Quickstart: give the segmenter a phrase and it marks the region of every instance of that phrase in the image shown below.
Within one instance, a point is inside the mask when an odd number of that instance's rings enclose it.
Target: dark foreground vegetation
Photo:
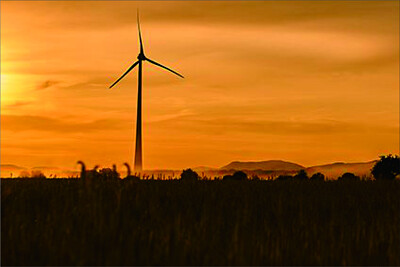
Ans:
[[[387,181],[368,181],[346,180],[333,182],[292,180],[282,181],[194,181],[120,180],[100,181],[89,184],[80,179],[2,179],[1,184],[2,219],[1,224],[1,265],[400,265],[400,184],[399,180]]]

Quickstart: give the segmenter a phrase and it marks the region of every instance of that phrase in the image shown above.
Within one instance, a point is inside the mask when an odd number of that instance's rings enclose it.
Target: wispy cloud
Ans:
[[[239,118],[230,117],[222,118],[214,118],[202,119],[189,114],[186,116],[182,116],[178,118],[172,118],[157,122],[164,127],[172,129],[180,128],[185,129],[189,129],[193,131],[217,134],[228,133],[241,133],[245,135],[256,133],[262,135],[290,135],[294,136],[305,135],[315,136],[343,134],[362,133],[367,131],[371,131],[383,133],[394,133],[398,132],[399,128],[395,126],[392,127],[379,125],[368,125],[361,123],[347,122],[334,120],[292,121],[286,121],[263,120]]]
[[[6,104],[4,108],[7,109],[14,109],[26,106],[31,104],[35,102],[32,101],[16,101],[16,102],[8,104]]]
[[[12,143],[23,146],[22,140],[32,141],[35,136],[42,138],[36,142],[45,148],[57,146],[49,143],[49,138],[60,138],[59,145],[70,143],[70,153],[89,153],[101,163],[103,155],[95,150],[106,138],[110,138],[107,157],[133,153],[133,145],[116,144],[124,138],[133,142],[137,97],[137,69],[133,70],[114,90],[107,89],[136,59],[138,48],[136,9],[140,8],[142,32],[147,56],[183,74],[184,80],[144,62],[143,75],[143,134],[148,167],[158,167],[162,164],[180,166],[192,164],[195,157],[199,165],[230,161],[234,155],[257,159],[261,158],[298,156],[301,161],[315,161],[315,150],[322,155],[336,152],[340,160],[373,156],[399,146],[398,131],[399,1],[148,1],[5,1],[2,5],[2,72],[11,74],[2,80],[2,148]],[[19,161],[24,153],[27,162],[32,161],[35,147],[28,154],[14,149],[1,149],[6,158],[13,154]],[[81,138],[91,141],[92,148],[82,149]],[[309,154],[304,153],[305,141],[310,150]],[[210,156],[211,151],[220,151],[220,154]],[[65,150],[58,160],[64,161]],[[37,165],[42,157],[37,155]]]
[[[17,115],[1,115],[2,126],[1,124],[2,130],[7,130],[16,132],[29,131],[43,131],[47,132],[68,133],[87,132],[102,131],[113,130],[122,128],[126,125],[129,126],[125,122],[117,119],[104,119],[87,122],[66,121],[49,117],[41,116]]]
[[[35,88],[38,90],[42,90],[47,89],[55,85],[60,83],[60,81],[48,80],[46,80],[46,81],[40,84]]]

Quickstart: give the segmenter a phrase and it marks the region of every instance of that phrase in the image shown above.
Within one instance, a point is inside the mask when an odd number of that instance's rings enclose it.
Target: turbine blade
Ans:
[[[142,53],[143,55],[144,52],[142,39],[141,34],[140,24],[139,17],[139,10],[137,10],[137,15],[138,31],[139,35],[140,47],[140,53]]]
[[[146,58],[146,60],[153,64],[165,69],[177,75],[182,78],[183,78],[185,77],[171,69],[156,62],[150,59]]]
[[[131,71],[139,62],[140,61],[136,61],[121,77],[112,84],[109,88],[110,89],[116,84]]]

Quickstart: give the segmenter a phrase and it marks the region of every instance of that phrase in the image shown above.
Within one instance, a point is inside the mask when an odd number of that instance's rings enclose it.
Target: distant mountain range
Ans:
[[[30,169],[33,170],[38,170],[42,171],[47,170],[53,171],[54,170],[60,170],[60,168],[56,167],[42,166],[38,166],[40,167],[34,167]]]
[[[284,161],[280,160],[267,160],[269,161],[249,162],[244,162],[236,161],[232,162],[227,165],[220,168],[220,169],[227,170],[257,170],[280,171],[296,171],[306,168],[298,164]]]
[[[28,169],[20,166],[19,166],[11,164],[1,164],[0,166],[0,170],[3,171],[16,170],[20,170],[20,171]]]
[[[346,163],[340,162],[331,164],[321,165],[309,167],[305,169],[308,174],[311,175],[318,172],[323,173],[325,176],[330,177],[335,177],[335,178],[340,176],[344,173],[346,172],[350,172],[355,174],[359,176],[370,176],[370,173],[372,168],[378,160],[374,160],[376,161],[372,161],[360,163]]]
[[[69,170],[64,170],[57,167],[49,166],[40,166],[29,168],[24,167],[12,164],[1,164],[0,167],[0,176],[3,177],[18,177],[23,171],[31,173],[33,171],[39,171],[45,174],[46,176],[55,175],[59,177],[67,177],[79,175],[79,171]]]
[[[304,169],[310,176],[315,173],[319,172],[330,178],[336,178],[340,176],[346,172],[350,172],[355,174],[359,176],[370,176],[370,172],[377,160],[373,161],[356,163],[348,163],[340,162],[329,164],[313,166],[309,167],[305,167],[295,163],[287,162],[279,160],[269,160],[271,161],[249,162],[244,162],[234,161],[227,165],[219,168],[225,170],[243,170],[254,171],[258,170],[263,171],[272,171],[272,173],[277,172],[285,171],[291,173]]]
[[[372,168],[377,161],[373,161],[356,163],[345,163],[341,162],[329,164],[306,167],[295,163],[279,160],[270,160],[266,161],[254,161],[250,162],[238,161],[234,161],[220,168],[215,168],[202,166],[191,168],[202,175],[211,176],[221,176],[232,173],[239,170],[247,171],[251,175],[255,174],[261,176],[276,176],[282,174],[294,174],[303,168],[310,176],[313,174],[318,172],[323,173],[327,178],[335,179],[346,172],[350,172],[360,176],[370,176],[370,172]],[[60,177],[78,176],[80,172],[78,167],[76,170],[66,170],[55,167],[44,166],[28,168],[11,164],[0,164],[1,177],[11,177],[11,172],[15,178],[23,171],[42,171],[47,177],[51,174]],[[155,174],[160,173],[173,176],[179,175],[182,170],[150,170],[145,172],[148,173]],[[125,175],[125,170],[121,170],[121,176]]]

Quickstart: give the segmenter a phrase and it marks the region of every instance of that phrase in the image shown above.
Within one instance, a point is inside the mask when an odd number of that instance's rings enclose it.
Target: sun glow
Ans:
[[[399,145],[398,131],[399,113],[399,52],[398,1],[369,1],[362,3],[347,1],[229,1],[162,1],[158,4],[129,1],[2,1],[1,6],[1,106],[2,125],[1,156],[3,161],[23,166],[43,166],[47,164],[74,169],[79,158],[88,164],[110,166],[114,163],[132,161],[135,148],[136,105],[138,81],[136,68],[112,90],[107,89],[136,59],[139,48],[136,11],[139,7],[143,42],[147,56],[183,74],[186,79],[180,80],[148,62],[143,63],[143,169],[179,169],[198,166],[222,166],[234,160],[250,161],[280,159],[308,166],[340,161],[351,162],[370,161],[382,154],[397,153]]]
[[[28,99],[32,99],[32,95],[29,92],[29,87],[25,86],[30,83],[31,77],[27,77],[23,75],[14,74],[8,73],[1,73],[0,82],[1,80],[1,106],[2,114],[7,113],[7,110],[13,107],[17,106],[21,103],[28,100]]]
[[[1,99],[1,103],[2,105],[9,101],[8,94],[6,93],[10,90],[6,90],[9,88],[9,74],[7,74],[1,73],[0,77]]]
[[[7,87],[9,83],[10,78],[10,74],[2,73],[1,72],[0,78],[1,90],[4,91]]]

